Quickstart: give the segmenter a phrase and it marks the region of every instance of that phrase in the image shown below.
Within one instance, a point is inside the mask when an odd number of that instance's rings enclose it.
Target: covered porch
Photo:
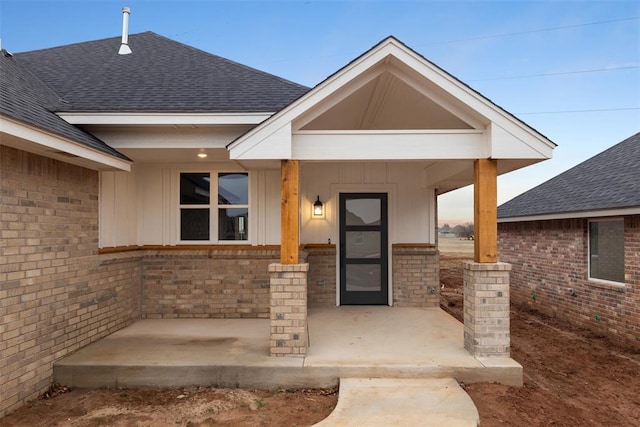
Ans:
[[[269,319],[180,319],[142,320],[78,351],[54,364],[54,380],[73,387],[153,387],[190,385],[265,388],[328,387],[336,385],[340,378],[452,378],[465,383],[490,381],[513,385],[522,385],[522,366],[508,357],[494,358],[473,357],[463,346],[463,325],[439,308],[398,308],[379,306],[346,306],[310,309],[308,317],[309,347],[305,357],[270,358]]]

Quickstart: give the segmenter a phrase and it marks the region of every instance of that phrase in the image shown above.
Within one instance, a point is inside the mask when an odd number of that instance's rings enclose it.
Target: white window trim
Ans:
[[[254,232],[254,227],[251,227],[252,209],[251,178],[252,180],[251,172],[244,170],[234,170],[222,169],[220,170],[200,168],[185,168],[177,170],[177,191],[178,199],[177,203],[176,228],[176,240],[178,245],[226,245],[233,246],[250,244]],[[180,203],[180,176],[184,173],[208,173],[210,177],[210,200],[209,204],[193,205],[184,205]],[[247,209],[249,219],[246,225],[249,229],[246,240],[220,240],[218,237],[218,222],[219,210],[224,208],[237,209]],[[218,195],[219,187],[218,183],[219,175],[228,173],[247,174],[247,180],[248,204],[244,205],[220,205],[218,202]],[[181,240],[181,208],[205,208],[209,209],[209,240]]]
[[[603,279],[599,278],[591,277],[591,229],[590,224],[594,222],[606,222],[621,221],[623,225],[623,246],[624,244],[624,217],[609,217],[605,218],[595,218],[587,220],[587,275],[588,281],[594,283],[592,284],[597,284],[609,286],[616,288],[625,287],[627,283]],[[624,265],[624,258],[623,260],[623,267]],[[623,270],[623,277],[624,275],[624,268]]]

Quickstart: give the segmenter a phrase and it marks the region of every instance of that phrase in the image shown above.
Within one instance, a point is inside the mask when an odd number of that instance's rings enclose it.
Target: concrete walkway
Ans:
[[[341,379],[338,404],[329,417],[314,426],[320,427],[359,426],[375,427],[379,426],[470,427],[479,425],[479,414],[472,400],[454,379]]]

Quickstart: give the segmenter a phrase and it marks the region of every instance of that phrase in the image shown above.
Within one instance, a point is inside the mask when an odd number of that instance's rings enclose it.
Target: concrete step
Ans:
[[[341,378],[338,404],[328,418],[315,425],[320,427],[347,426],[429,426],[466,427],[479,425],[479,415],[474,403],[469,396],[454,379],[385,379]]]

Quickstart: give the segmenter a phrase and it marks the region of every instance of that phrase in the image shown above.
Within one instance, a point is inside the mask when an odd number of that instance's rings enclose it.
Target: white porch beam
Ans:
[[[299,131],[293,133],[292,158],[302,160],[410,160],[439,159],[470,159],[488,157],[487,149],[486,136],[482,130],[384,130],[365,130],[363,131]]]

